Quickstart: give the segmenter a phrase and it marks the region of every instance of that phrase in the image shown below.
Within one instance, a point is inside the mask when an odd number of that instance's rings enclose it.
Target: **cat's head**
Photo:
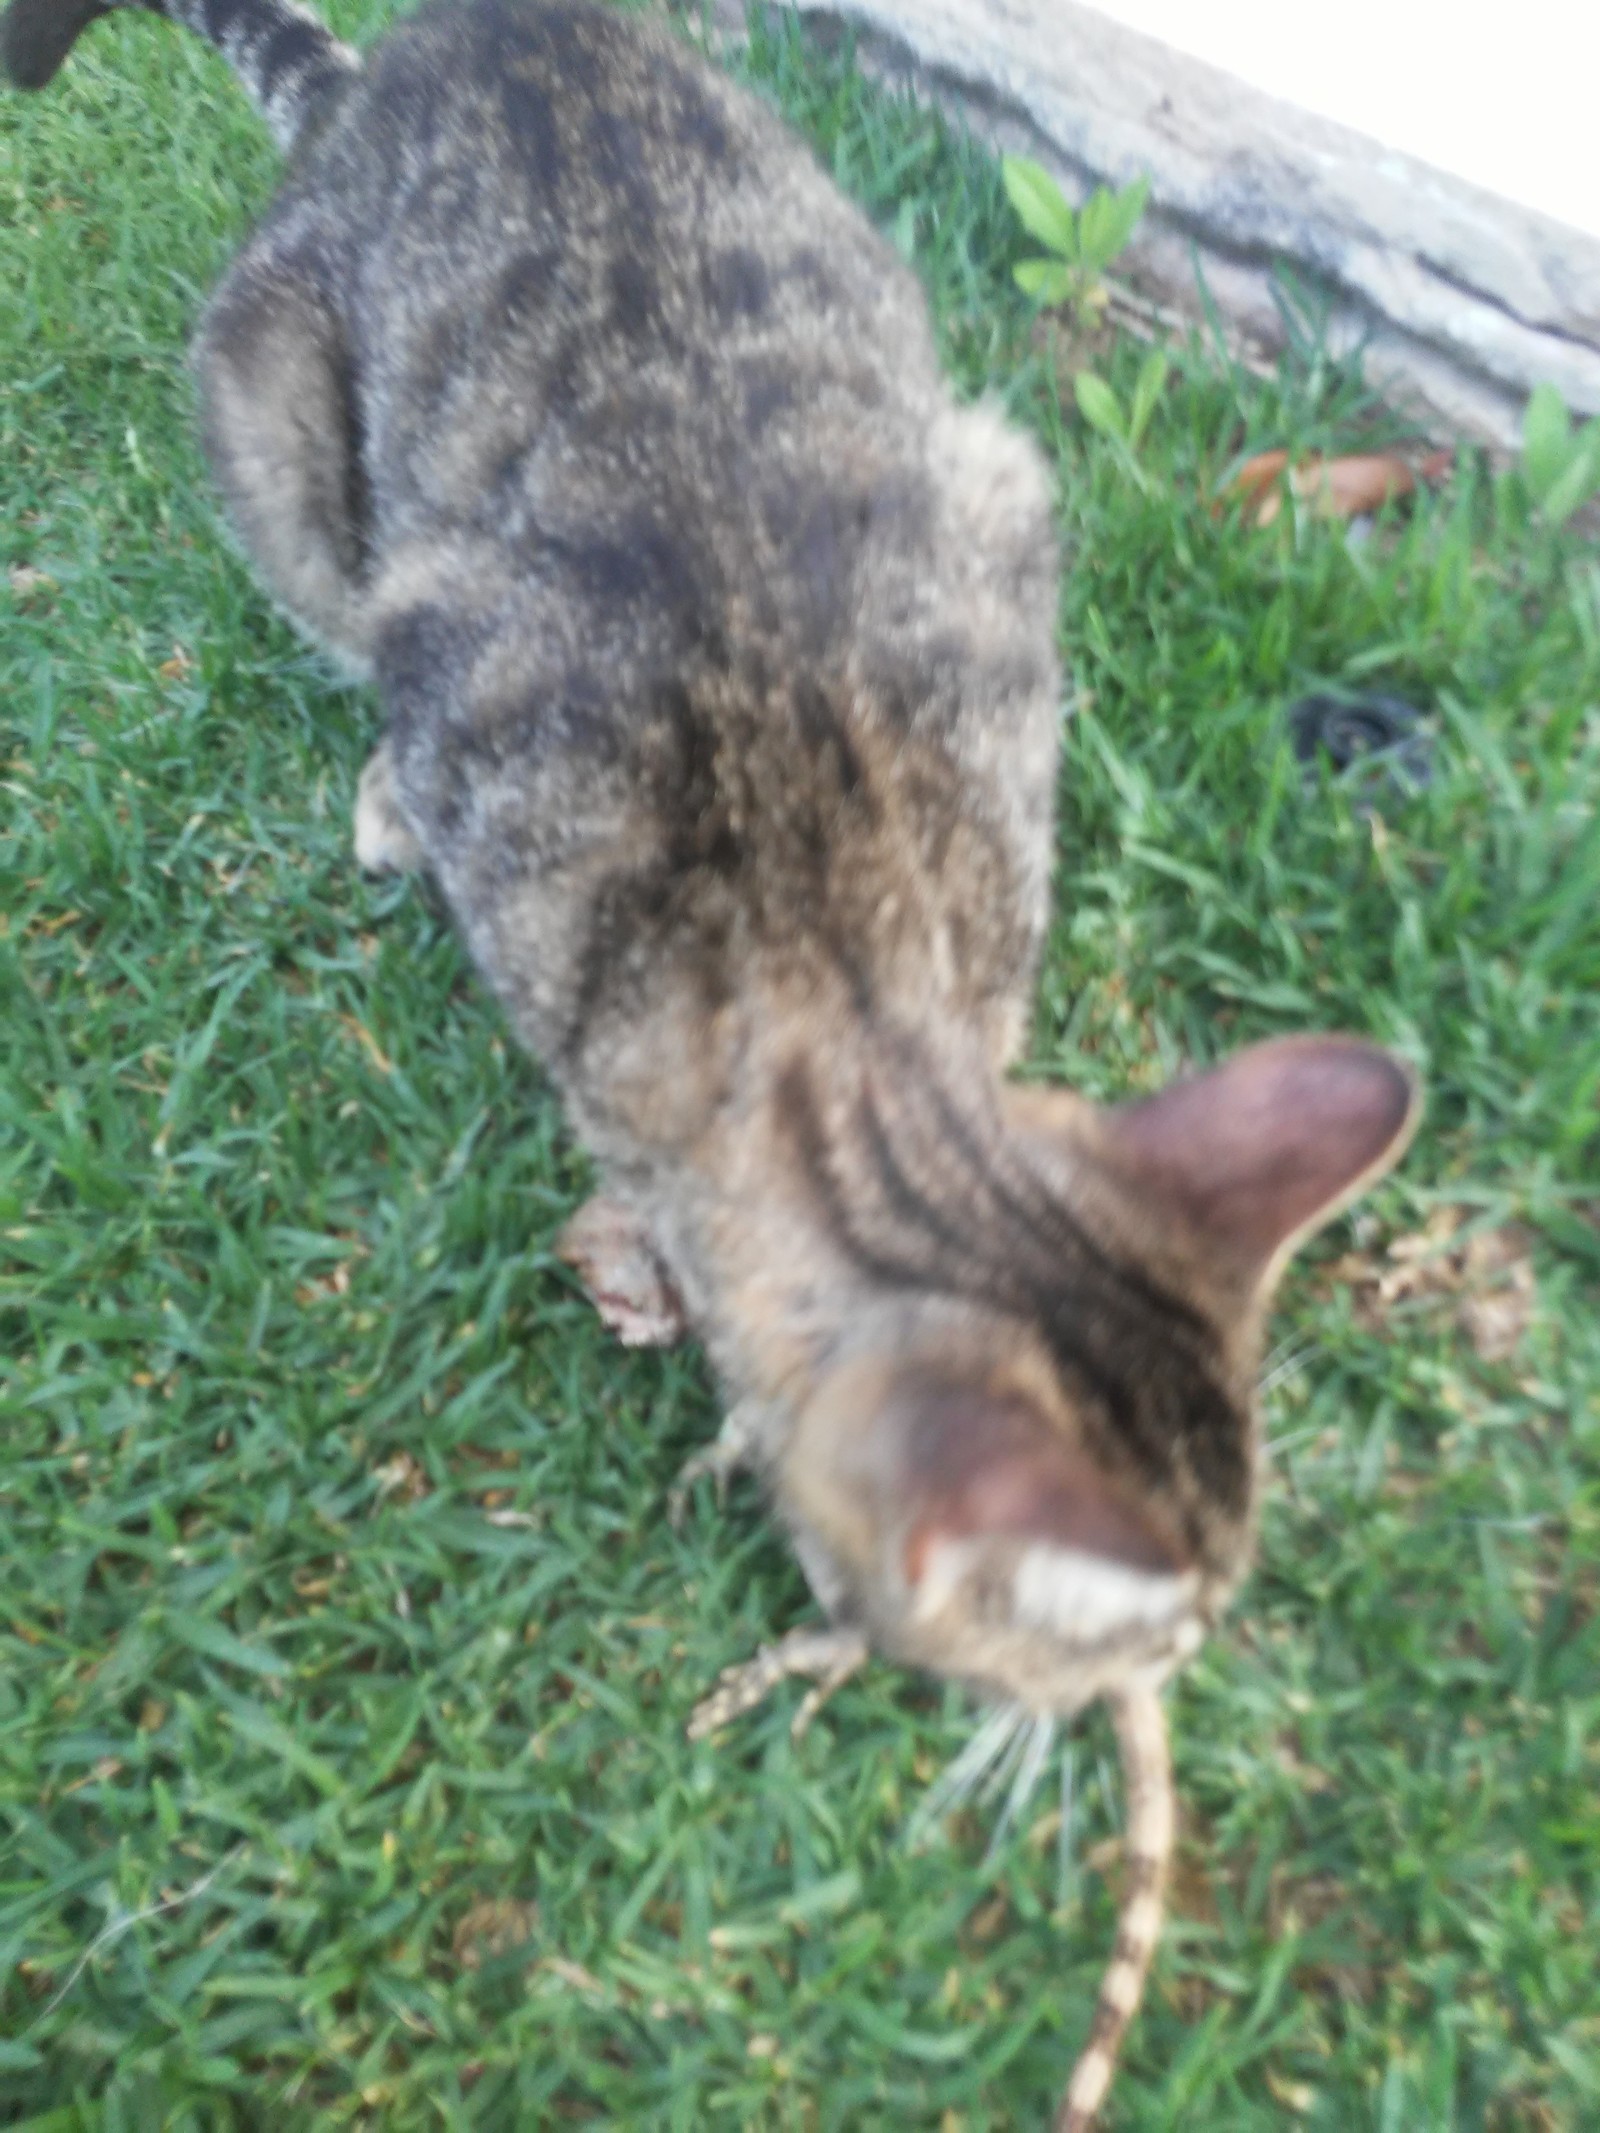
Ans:
[[[1155,1683],[1196,1649],[1247,1567],[1258,1472],[1254,1388],[1266,1302],[1292,1249],[1399,1158],[1415,1122],[1416,1080],[1387,1053],[1346,1038],[1305,1038],[1262,1044],[1149,1100],[1105,1111],[1065,1095],[1016,1091],[1007,1125],[1008,1176],[974,1197],[972,1228],[994,1266],[940,1298],[880,1312],[815,1385],[781,1456],[775,1493],[815,1585],[888,1656],[973,1682],[1039,1712],[1067,1712],[1131,1679]]]

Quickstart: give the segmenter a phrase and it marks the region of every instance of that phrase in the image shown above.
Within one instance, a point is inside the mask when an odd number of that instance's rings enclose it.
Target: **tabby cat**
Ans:
[[[869,1648],[1045,1713],[1108,1696],[1129,1773],[1131,1861],[1116,1954],[1059,2125],[1090,2125],[1156,1941],[1172,1815],[1159,1687],[1214,1622],[1247,1566],[1259,1480],[1254,1385],[1265,1306],[1289,1249],[1395,1159],[1412,1127],[1413,1078],[1387,1054],[1345,1037],[1279,1040],[1120,1109],[1011,1084],[1047,914],[1060,714],[1052,495],[1037,452],[990,407],[959,407],[942,381],[916,280],[772,114],[661,29],[581,0],[476,0],[428,6],[360,58],[287,0],[161,0],[160,10],[221,47],[291,159],[281,192],[206,308],[194,350],[207,450],[235,525],[269,590],[311,635],[378,686],[386,732],[361,781],[355,839],[363,864],[426,867],[515,1029],[550,1070],[604,1183],[568,1244],[625,1337],[701,1336],[731,1400],[723,1451],[757,1466],[827,1617],[731,1673],[694,1721],[707,1731],[792,1670],[835,1683]],[[11,0],[2,54],[21,86],[47,82],[99,0]]]

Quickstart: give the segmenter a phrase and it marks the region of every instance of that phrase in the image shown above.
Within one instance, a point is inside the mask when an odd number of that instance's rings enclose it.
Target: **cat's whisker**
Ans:
[[[907,1832],[907,1844],[914,1849],[924,1842],[947,1813],[965,1802],[998,1758],[1002,1757],[1027,1716],[1019,1705],[1004,1705],[990,1713],[964,1749],[933,1784],[912,1816]]]
[[[957,1779],[944,1812],[964,1807],[982,1792],[992,1771],[1006,1762],[1018,1733],[1025,1721],[1025,1715],[1019,1705],[1005,1705],[997,1716],[997,1723],[985,1753],[974,1757],[969,1765],[952,1773]]]
[[[1259,1367],[1262,1374],[1267,1374],[1272,1372],[1289,1357],[1297,1352],[1297,1335],[1292,1334],[1276,1344],[1262,1357]]]
[[[1064,1910],[1073,1899],[1077,1878],[1075,1854],[1075,1823],[1076,1807],[1074,1746],[1070,1739],[1063,1744],[1060,1786],[1060,1818],[1057,1840],[1057,1907]]]
[[[1057,1722],[1053,1716],[1046,1715],[1035,1720],[1028,1731],[1014,1779],[985,1854],[984,1867],[990,1867],[998,1857],[1006,1837],[1036,1791],[1057,1732]]]
[[[1289,1449],[1307,1439],[1322,1434],[1325,1425],[1319,1420],[1298,1428],[1267,1437],[1267,1448],[1273,1459],[1277,1460]]]
[[[1014,1770],[1024,1753],[1031,1726],[1025,1712],[1018,1706],[1016,1724],[1004,1750],[984,1779],[976,1795],[975,1806],[980,1810],[991,1807],[1011,1780]]]
[[[1300,1374],[1314,1350],[1309,1344],[1275,1358],[1271,1357],[1258,1382],[1257,1391],[1259,1399],[1265,1400],[1282,1385]]]

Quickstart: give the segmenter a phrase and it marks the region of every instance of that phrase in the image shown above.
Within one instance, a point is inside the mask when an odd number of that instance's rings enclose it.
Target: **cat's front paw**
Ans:
[[[555,1245],[559,1256],[577,1271],[603,1322],[624,1346],[669,1346],[684,1338],[689,1329],[682,1302],[657,1253],[645,1223],[623,1204],[598,1194],[583,1205],[564,1227]]]
[[[866,1638],[858,1629],[836,1626],[822,1629],[806,1627],[791,1631],[775,1645],[763,1647],[751,1660],[724,1669],[715,1688],[694,1708],[686,1729],[689,1740],[703,1739],[759,1705],[784,1680],[793,1676],[811,1677],[813,1684],[802,1700],[791,1723],[791,1737],[798,1742],[824,1703],[865,1663],[870,1654]]]
[[[375,750],[361,773],[353,818],[353,842],[358,866],[368,874],[417,870],[425,863],[422,847],[401,814],[394,785],[393,766],[386,741]]]
[[[724,1500],[729,1480],[736,1472],[757,1465],[756,1449],[758,1441],[754,1424],[754,1410],[747,1403],[738,1403],[728,1410],[717,1438],[690,1456],[681,1467],[667,1497],[668,1519],[674,1530],[681,1528],[688,1511],[691,1490],[698,1481],[709,1478],[714,1482],[719,1504]]]

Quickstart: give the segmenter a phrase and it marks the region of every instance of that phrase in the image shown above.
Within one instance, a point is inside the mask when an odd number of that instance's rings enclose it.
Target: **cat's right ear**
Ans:
[[[1097,1140],[1112,1169],[1150,1205],[1169,1209],[1222,1270],[1256,1293],[1269,1290],[1293,1249],[1393,1166],[1409,1144],[1420,1110],[1419,1082],[1411,1069],[1389,1052],[1351,1037],[1284,1038],[1252,1046],[1205,1073],[1175,1083],[1152,1098],[1100,1113]]]

